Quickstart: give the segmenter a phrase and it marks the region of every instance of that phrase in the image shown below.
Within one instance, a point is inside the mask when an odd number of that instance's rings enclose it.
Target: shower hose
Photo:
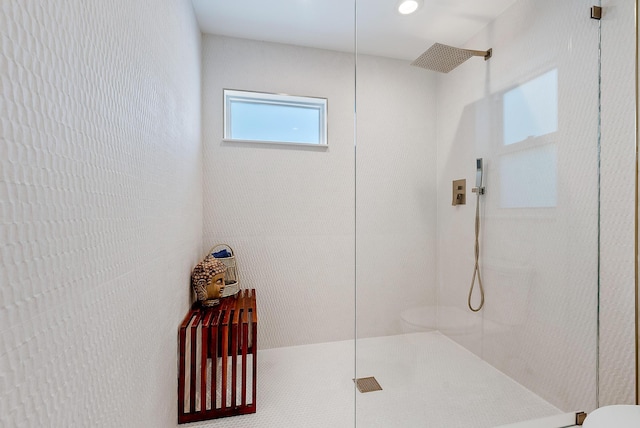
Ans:
[[[480,218],[479,214],[480,196],[483,188],[478,188],[477,193],[475,219],[475,263],[474,270],[468,297],[468,306],[471,311],[476,312],[480,311],[484,304],[484,291],[480,272],[479,261],[480,248],[479,247]],[[477,277],[480,295],[480,304],[475,309],[471,302],[473,292],[475,285],[476,279]]]

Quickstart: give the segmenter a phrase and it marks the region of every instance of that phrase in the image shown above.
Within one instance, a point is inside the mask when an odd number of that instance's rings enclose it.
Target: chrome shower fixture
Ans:
[[[485,51],[481,51],[458,48],[438,43],[436,43],[411,63],[411,65],[443,73],[447,73],[454,69],[473,56],[480,56],[484,57],[485,61],[492,57],[492,49]]]

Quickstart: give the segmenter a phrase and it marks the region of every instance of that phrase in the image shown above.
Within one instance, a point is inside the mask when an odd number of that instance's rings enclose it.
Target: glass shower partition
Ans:
[[[361,382],[355,398],[357,427],[467,427],[472,420],[474,428],[495,426],[578,411],[590,411],[597,407],[597,368],[599,109],[599,21],[589,18],[589,6],[582,1],[522,0],[443,3],[424,1],[413,15],[399,15],[395,2],[357,2],[356,117],[355,197],[356,201],[356,376]],[[490,59],[470,56],[447,74],[410,65],[434,43],[481,51],[492,50]],[[478,160],[482,158],[482,182],[477,184]],[[389,29],[396,26],[405,37],[396,39]]]
[[[255,288],[259,315],[257,369],[257,411],[254,415],[228,419],[229,426],[286,427],[291,426],[350,427],[354,426],[354,162],[355,30],[354,1],[247,0],[242,2],[193,0],[202,32],[202,112],[204,212],[204,252],[221,241],[232,246],[238,261],[239,284],[244,288]],[[323,120],[317,114],[326,114],[326,127],[317,133],[308,131]]]

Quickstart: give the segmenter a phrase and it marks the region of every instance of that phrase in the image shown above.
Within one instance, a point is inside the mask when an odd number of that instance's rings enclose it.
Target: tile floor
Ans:
[[[403,428],[407,427],[444,428],[488,428],[521,421],[559,415],[561,411],[520,385],[439,332],[426,332],[357,340],[357,350],[354,341],[346,341],[263,350],[258,353],[258,380],[257,413],[191,424],[198,427],[225,428],[235,427],[244,428],[348,428],[356,426],[364,428]],[[374,376],[384,390],[362,394],[354,388],[353,378]],[[357,376],[355,360],[353,355],[357,353]]]

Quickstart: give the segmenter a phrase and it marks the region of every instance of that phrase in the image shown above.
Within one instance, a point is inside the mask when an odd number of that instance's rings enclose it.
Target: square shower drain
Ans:
[[[362,393],[377,391],[382,390],[382,388],[375,378],[376,377],[368,377],[364,378],[358,378],[354,380],[359,391]]]

